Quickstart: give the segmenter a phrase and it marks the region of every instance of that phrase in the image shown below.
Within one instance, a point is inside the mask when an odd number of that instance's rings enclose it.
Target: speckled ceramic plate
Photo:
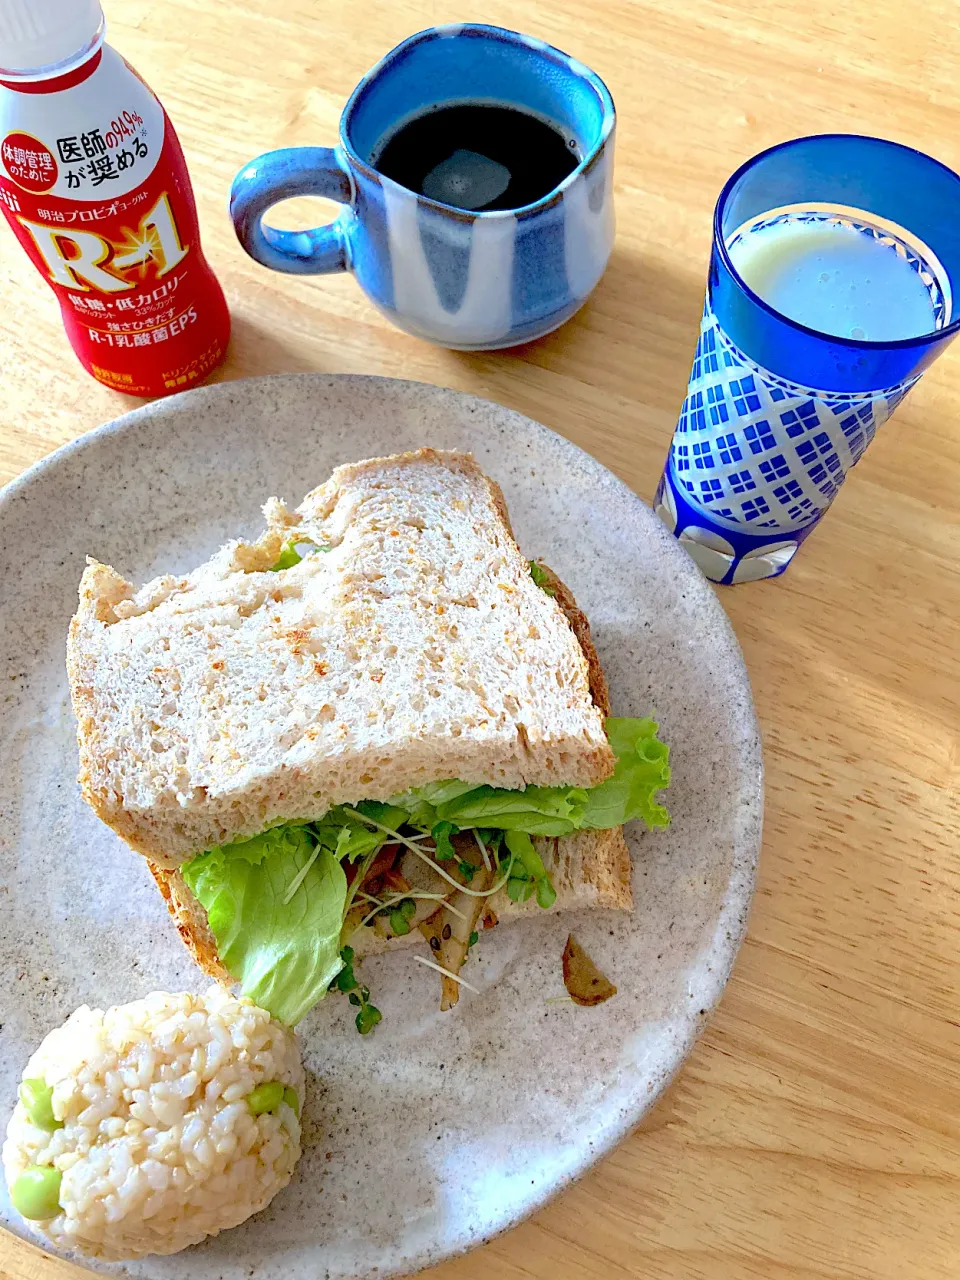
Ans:
[[[385,1017],[373,1038],[358,1037],[346,1001],[326,1000],[301,1025],[308,1084],[304,1154],[292,1183],[259,1217],[186,1254],[101,1269],[106,1274],[184,1280],[327,1280],[405,1274],[467,1248],[516,1223],[598,1159],[641,1119],[680,1065],[725,983],[742,935],[753,887],[761,824],[761,755],[747,675],[727,618],[693,563],[636,496],[598,463],[550,430],[496,405],[432,386],[372,378],[305,375],[217,385],[137,410],[53,454],[5,490],[0,501],[0,538],[5,566],[1,603],[0,958],[3,1015],[0,1036],[0,1124],[5,1126],[22,1066],[40,1038],[79,1004],[109,1005],[163,989],[200,988],[205,981],[186,956],[144,865],[81,803],[75,783],[76,750],[64,668],[64,638],[87,552],[138,580],[195,566],[232,535],[259,531],[259,504],[272,493],[296,501],[341,462],[426,445],[470,450],[503,487],[521,548],[556,567],[590,617],[617,714],[654,714],[672,750],[671,827],[661,834],[630,829],[637,907],[633,916],[586,912],[503,927],[484,937],[469,975],[482,994],[465,993],[455,1012],[437,1012],[438,984],[405,953],[366,963],[363,972]],[[619,988],[619,996],[594,1010],[546,1002],[563,991],[559,958],[571,927]],[[25,1234],[2,1189],[2,1222]]]

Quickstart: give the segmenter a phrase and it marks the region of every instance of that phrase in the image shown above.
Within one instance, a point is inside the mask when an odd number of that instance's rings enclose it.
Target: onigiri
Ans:
[[[105,1011],[82,1006],[45,1038],[26,1066],[1,1156],[12,1202],[37,1234],[58,1246],[110,1261],[173,1253],[240,1223],[265,1207],[289,1181],[300,1153],[304,1075],[295,1034],[251,1002],[214,987],[203,995],[158,993]]]

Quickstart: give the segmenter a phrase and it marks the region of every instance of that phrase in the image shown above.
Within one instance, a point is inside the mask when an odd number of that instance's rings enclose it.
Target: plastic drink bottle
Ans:
[[[0,0],[0,208],[21,245],[58,297],[67,337],[85,369],[103,385],[138,396],[159,396],[185,389],[206,377],[224,358],[231,326],[224,295],[201,250],[195,202],[182,150],[162,105],[135,72],[104,40],[104,19],[98,0]]]

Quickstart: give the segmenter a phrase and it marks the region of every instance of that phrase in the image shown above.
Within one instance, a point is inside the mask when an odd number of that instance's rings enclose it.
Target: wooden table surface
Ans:
[[[466,7],[447,0],[238,0],[106,0],[111,39],[156,89],[177,126],[192,170],[208,254],[227,291],[236,329],[223,378],[302,370],[388,374],[458,387],[514,406],[578,442],[650,500],[667,449],[695,343],[715,197],[726,176],[748,155],[789,136],[822,131],[874,132],[917,146],[960,168],[960,27],[947,0],[804,0],[549,0],[492,0]],[[748,938],[721,1006],[670,1093],[628,1142],[533,1220],[477,1252],[436,1269],[436,1280],[587,1280],[634,1275],[649,1280],[894,1280],[956,1277],[960,1269],[960,891],[958,803],[960,344],[931,370],[880,435],[785,578],[719,590],[745,651],[766,744],[768,783],[764,854]],[[421,27],[469,16],[546,37],[599,70],[619,105],[616,248],[608,273],[584,312],[554,336],[514,354],[463,355],[432,348],[389,327],[347,277],[299,278],[266,272],[242,254],[224,211],[229,180],[246,159],[273,146],[334,142],[341,107],[355,82],[392,44]],[[0,481],[64,442],[133,406],[83,374],[63,338],[54,299],[4,228],[0,229]],[[3,1235],[0,1278],[63,1280],[80,1272]],[[319,220],[306,204],[290,218]]]

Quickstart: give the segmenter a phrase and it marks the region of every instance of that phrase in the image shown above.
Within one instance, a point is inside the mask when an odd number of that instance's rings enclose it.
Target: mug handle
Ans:
[[[297,147],[270,151],[254,159],[238,173],[231,187],[229,210],[238,239],[247,253],[264,266],[287,273],[310,274],[330,273],[347,270],[349,266],[349,250],[344,219],[304,231],[283,230],[269,226],[262,221],[264,214],[274,205],[283,200],[304,195],[320,196],[348,204],[352,204],[353,188],[349,172],[335,149],[321,147]]]

